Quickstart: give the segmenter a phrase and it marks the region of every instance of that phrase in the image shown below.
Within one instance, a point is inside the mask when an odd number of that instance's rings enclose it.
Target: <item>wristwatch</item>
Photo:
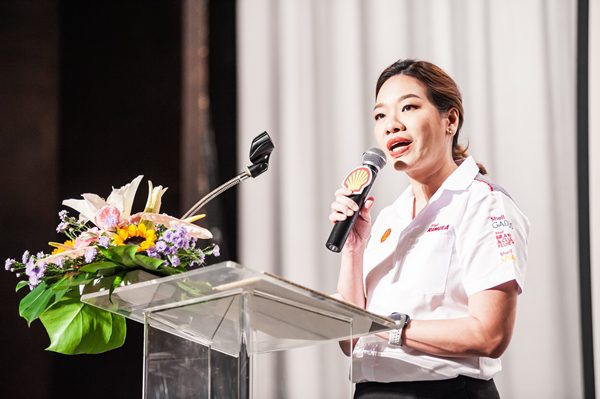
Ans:
[[[403,328],[410,322],[410,315],[394,312],[388,317],[395,321],[397,328],[389,332],[389,336],[388,343],[394,346],[402,346],[401,336]]]

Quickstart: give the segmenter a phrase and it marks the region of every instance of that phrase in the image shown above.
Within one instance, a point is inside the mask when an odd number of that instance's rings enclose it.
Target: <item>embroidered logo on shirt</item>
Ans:
[[[431,232],[449,230],[449,229],[450,226],[447,224],[445,225],[441,225],[437,223],[432,223],[426,232]]]
[[[358,194],[362,193],[363,189],[371,183],[373,178],[373,174],[370,168],[363,166],[359,166],[349,172],[343,182],[343,186],[352,190],[352,194]]]
[[[387,239],[391,233],[391,228],[388,228],[383,234],[380,240],[381,244],[382,243],[387,240]]]

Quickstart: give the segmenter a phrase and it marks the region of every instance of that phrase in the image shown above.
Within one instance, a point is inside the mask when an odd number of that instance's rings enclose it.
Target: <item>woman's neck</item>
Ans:
[[[427,173],[422,174],[418,176],[412,175],[408,176],[415,198],[415,216],[425,207],[431,198],[443,183],[458,166],[453,162],[445,162],[438,168]]]

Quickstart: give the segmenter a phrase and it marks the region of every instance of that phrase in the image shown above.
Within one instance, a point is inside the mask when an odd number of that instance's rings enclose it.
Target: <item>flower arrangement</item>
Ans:
[[[117,287],[127,283],[127,274],[135,270],[143,269],[159,276],[176,274],[204,264],[206,255],[219,256],[219,247],[213,244],[201,249],[198,241],[212,238],[210,231],[194,224],[202,215],[183,220],[164,214],[160,214],[161,200],[167,189],[160,186],[154,187],[150,181],[148,198],[143,212],[131,214],[134,197],[143,176],[139,176],[119,189],[114,189],[106,200],[95,194],[82,194],[82,199],[71,199],[63,201],[63,205],[78,211],[78,217],[72,216],[65,210],[60,211],[57,232],[65,235],[67,239],[62,243],[48,243],[54,248],[51,253],[39,252],[35,255],[26,250],[20,260],[6,259],[5,270],[15,272],[20,279],[16,286],[17,291],[25,287],[31,290],[19,303],[19,313],[30,324],[39,317],[47,332],[51,342],[47,350],[67,354],[100,353],[123,346],[126,334],[126,323],[123,317],[81,302],[80,298],[83,288],[100,280],[107,284],[111,293]]]

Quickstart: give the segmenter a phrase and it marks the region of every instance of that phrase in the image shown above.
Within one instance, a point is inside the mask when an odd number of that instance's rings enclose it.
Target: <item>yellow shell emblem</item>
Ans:
[[[355,194],[360,193],[372,180],[372,172],[368,167],[362,166],[356,168],[349,173],[344,180],[343,185],[351,190]]]

